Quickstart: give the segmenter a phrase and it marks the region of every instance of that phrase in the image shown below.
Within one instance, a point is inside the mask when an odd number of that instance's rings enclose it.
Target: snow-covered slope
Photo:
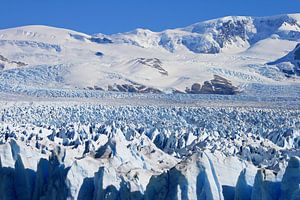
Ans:
[[[208,87],[203,83],[213,79],[217,75],[232,82],[234,86],[256,83],[261,83],[269,85],[288,84],[298,84],[300,79],[288,79],[279,67],[267,64],[284,56],[295,48],[300,39],[300,23],[298,14],[267,17],[228,17],[197,23],[184,28],[155,32],[149,30],[139,29],[130,32],[110,35],[99,34],[89,35],[69,30],[43,26],[29,26],[0,30],[0,71],[1,87],[8,83],[12,88],[10,92],[16,92],[12,87],[34,87],[40,89],[59,88],[101,90],[141,92],[185,92],[187,88],[191,88],[196,83]]]
[[[300,76],[300,43],[298,43],[294,50],[289,53],[285,56],[273,62],[270,62],[269,65],[276,65],[282,72],[286,74],[287,77],[296,76]]]

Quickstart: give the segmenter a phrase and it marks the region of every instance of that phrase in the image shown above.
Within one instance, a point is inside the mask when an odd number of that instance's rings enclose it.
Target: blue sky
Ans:
[[[214,18],[231,15],[242,15],[263,16],[280,14],[285,13],[300,13],[300,0],[204,0],[109,0],[14,0],[1,0],[0,25],[0,29],[19,26],[36,24],[67,28],[87,33],[104,33],[108,34],[129,31],[138,28],[147,28],[154,31],[158,31],[170,28],[184,27],[193,23]]]

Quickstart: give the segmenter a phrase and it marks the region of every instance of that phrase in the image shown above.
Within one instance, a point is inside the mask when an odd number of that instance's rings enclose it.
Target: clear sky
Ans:
[[[158,31],[170,28],[184,27],[193,23],[214,18],[231,15],[240,15],[263,16],[273,15],[285,13],[300,13],[300,0],[0,0],[0,29],[26,25],[46,25],[71,29],[90,34],[95,33],[103,33],[108,34],[129,31],[138,28],[147,28],[154,31]]]

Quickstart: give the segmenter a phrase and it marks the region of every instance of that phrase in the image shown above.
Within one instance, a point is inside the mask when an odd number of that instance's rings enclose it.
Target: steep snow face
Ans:
[[[295,76],[300,76],[300,43],[298,43],[293,51],[290,52],[285,56],[273,62],[267,63],[270,65],[275,65],[283,72],[284,72],[287,77]]]
[[[226,17],[222,18],[192,25],[184,29],[184,30],[199,34],[199,37],[203,37],[203,40],[206,41],[206,44],[211,44],[211,48],[209,48],[205,51],[195,51],[198,53],[218,53],[222,51],[222,49],[231,48],[245,48],[249,47],[248,41],[252,35],[256,33],[256,28],[253,22],[253,18],[249,17]],[[200,42],[197,46],[201,46]]]
[[[270,17],[255,17],[235,16],[231,16],[213,20],[197,23],[182,29],[169,30],[158,33],[155,33],[145,29],[140,29],[124,34],[112,35],[113,41],[120,43],[126,43],[145,48],[158,47],[162,47],[169,51],[173,52],[180,48],[181,46],[195,53],[219,53],[223,51],[240,50],[246,49],[258,41],[268,38],[278,36],[277,39],[299,41],[300,31],[300,26],[299,15],[295,14],[296,15],[285,15]]]

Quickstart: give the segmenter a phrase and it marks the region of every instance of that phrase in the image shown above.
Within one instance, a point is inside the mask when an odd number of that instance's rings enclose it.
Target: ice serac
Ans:
[[[248,171],[245,169],[243,170],[242,170],[238,178],[237,183],[235,189],[235,195],[234,199],[237,200],[250,200],[251,198],[252,188],[251,184],[247,178],[246,172]]]
[[[66,176],[69,169],[70,168],[65,168],[64,160],[65,154],[65,149],[62,148],[58,146],[52,151],[51,157],[50,155],[49,160],[49,178],[46,187],[46,191],[42,197],[52,199],[60,199],[62,200],[67,198],[68,197],[69,189],[66,184],[65,179],[66,181]]]
[[[14,199],[16,198],[15,193],[15,189],[14,184],[15,186],[14,175],[14,162],[12,157],[11,150],[9,143],[8,143],[1,145],[0,152],[1,150],[0,163],[0,194],[2,199]]]
[[[280,182],[274,173],[275,172],[265,169],[259,169],[257,172],[252,190],[251,200],[271,200],[278,199],[280,195]]]
[[[155,199],[193,199],[216,200],[223,200],[222,189],[217,177],[214,167],[206,154],[202,153],[198,154],[195,154],[183,161],[178,164],[167,172],[162,174],[158,176],[153,176],[150,180],[147,186],[147,191],[146,195]]]
[[[209,159],[208,156],[206,159],[199,163],[198,164],[199,168],[201,169],[200,172],[197,177],[196,187],[197,193],[197,198],[200,199],[217,199],[221,200],[223,199],[222,190],[221,184],[219,182],[213,165]]]
[[[88,185],[85,185],[81,188],[81,187],[84,183],[85,178],[87,181],[89,177],[89,174],[85,171],[88,171],[84,169],[77,163],[79,162],[75,160],[74,162],[68,171],[67,175],[66,176],[66,185],[68,189],[69,187],[69,195],[68,193],[69,198],[76,199],[80,199],[81,196],[79,196],[81,190],[81,193],[85,193],[87,196],[87,192],[88,190],[92,191]]]
[[[285,171],[284,175],[282,179],[281,186],[281,193],[280,200],[285,200],[294,199],[298,199],[296,198],[297,196],[299,197],[300,177],[300,159],[297,157],[292,157],[288,163],[288,165]]]
[[[94,200],[111,199],[116,199],[120,198],[120,192],[119,194],[120,186],[120,179],[118,178],[116,173],[114,169],[112,169],[101,167],[97,173],[95,173],[94,184]]]
[[[14,178],[15,184],[15,194],[18,199],[21,199],[28,200],[32,199],[32,195],[34,183],[35,173],[34,171],[29,169],[25,169],[22,160],[20,156],[18,156],[16,161],[15,164],[15,174]]]
[[[47,159],[43,158],[41,158],[37,166],[36,177],[34,187],[35,185],[32,199],[35,200],[41,199],[39,198],[45,195],[44,191],[45,192],[48,182],[49,178],[49,171],[48,173],[49,167],[49,162]]]
[[[215,168],[214,163],[210,160],[209,155],[204,152],[200,157],[201,158],[198,162],[197,164],[200,169],[201,169],[200,172],[197,177],[197,181],[196,185],[197,189],[197,193],[198,199],[203,199],[201,198],[208,199],[217,199],[222,200],[223,198],[222,191],[222,187],[219,181]]]

